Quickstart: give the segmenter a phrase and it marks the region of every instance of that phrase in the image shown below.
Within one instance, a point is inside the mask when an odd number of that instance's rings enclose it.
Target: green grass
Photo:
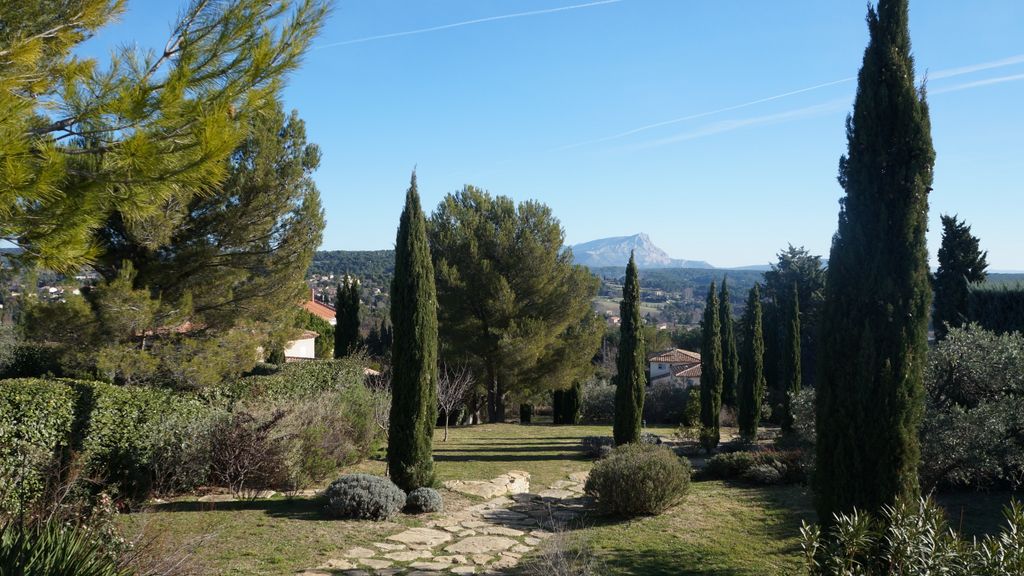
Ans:
[[[626,521],[591,518],[575,531],[580,540],[592,546],[610,575],[644,575],[759,576],[797,573],[800,565],[799,528],[801,520],[814,521],[811,496],[803,486],[747,487],[714,481],[694,482],[684,502],[660,516]],[[281,500],[257,502],[208,504],[193,502],[166,504],[126,518],[128,525],[147,524],[147,532],[163,534],[160,545],[172,550],[198,537],[211,535],[199,548],[194,558],[204,574],[241,575],[289,574],[318,565],[352,547],[377,541],[408,526],[422,525],[421,517],[400,515],[394,522],[382,523],[328,520],[320,515],[320,503],[309,499]],[[437,479],[484,480],[514,469],[530,471],[534,490],[541,489],[573,472],[589,469],[593,463],[580,452],[580,438],[590,435],[610,436],[611,426],[491,425],[451,428],[448,442],[442,442],[440,429],[434,441]],[[938,499],[949,511],[951,525],[970,535],[997,532],[1002,523],[1001,509],[1011,498],[1007,493],[941,495]],[[347,470],[384,474],[384,463],[373,458]],[[468,499],[446,492],[447,507],[458,510]],[[656,428],[649,430],[668,437],[673,429]]]

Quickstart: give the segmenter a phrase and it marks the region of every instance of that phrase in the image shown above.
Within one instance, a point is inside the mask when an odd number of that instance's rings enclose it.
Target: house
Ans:
[[[678,349],[671,349],[655,355],[649,359],[650,384],[665,382],[682,385],[688,388],[699,384],[701,373],[701,357],[699,353]]]
[[[285,362],[291,362],[315,359],[315,340],[320,335],[316,332],[308,330],[303,330],[301,334],[296,338],[286,343],[284,350]]]
[[[315,289],[311,289],[310,300],[303,303],[303,308],[312,314],[319,317],[328,322],[334,327],[336,324],[336,313],[335,308],[317,300]]]

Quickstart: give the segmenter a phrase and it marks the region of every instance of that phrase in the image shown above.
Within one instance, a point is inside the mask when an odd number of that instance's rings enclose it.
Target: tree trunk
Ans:
[[[444,421],[444,431],[443,442],[447,441],[448,437],[449,421],[450,415],[446,410]]]
[[[489,423],[503,423],[505,420],[505,394],[501,379],[493,364],[489,364],[487,369],[488,375],[487,402]]]

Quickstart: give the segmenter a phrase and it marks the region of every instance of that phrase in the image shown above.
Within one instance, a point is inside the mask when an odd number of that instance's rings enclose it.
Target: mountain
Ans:
[[[640,268],[715,268],[705,261],[684,260],[671,258],[666,252],[655,245],[644,232],[629,236],[600,239],[571,246],[575,262],[591,268],[604,267],[624,267],[628,262],[631,251],[635,254],[636,264]]]

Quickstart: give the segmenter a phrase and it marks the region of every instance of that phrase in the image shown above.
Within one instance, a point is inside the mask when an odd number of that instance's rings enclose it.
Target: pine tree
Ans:
[[[159,53],[139,50],[128,42],[103,64],[81,56],[78,46],[124,12],[125,0],[22,0],[2,3],[0,42],[0,149],[0,237],[26,249],[18,259],[66,272],[95,261],[107,246],[94,234],[112,220],[122,221],[133,239],[153,251],[170,240],[194,199],[206,196],[228,178],[229,156],[246,137],[248,125],[275,104],[286,74],[295,69],[324,20],[330,2],[319,0],[301,2],[242,0],[188,2]]]
[[[616,445],[636,442],[640,439],[645,389],[644,354],[644,344],[643,325],[640,312],[640,290],[637,267],[632,253],[627,267],[622,300],[620,307],[620,344],[617,362],[616,389],[613,434]]]
[[[743,340],[742,365],[738,403],[738,423],[741,435],[746,438],[756,439],[760,419],[761,403],[765,390],[766,384],[764,376],[764,344],[762,330],[762,312],[759,286],[756,283],[749,293],[743,320]]]
[[[421,209],[414,171],[401,217],[396,240],[394,277],[391,286],[391,321],[394,331],[392,353],[392,403],[390,413],[387,458],[390,478],[405,491],[433,484],[434,478],[432,455],[432,436],[437,417],[437,363],[438,359],[437,310],[434,275],[426,233],[426,221]]]
[[[361,343],[360,336],[360,321],[359,317],[360,301],[358,282],[355,278],[346,277],[338,286],[336,300],[336,323],[334,357],[342,358],[350,355],[359,349]]]
[[[792,404],[795,395],[799,393],[802,384],[801,349],[801,335],[800,308],[798,286],[794,283],[789,300],[790,304],[785,325],[786,343],[786,348],[783,360],[783,382],[785,387],[784,406],[784,412],[782,422],[782,430],[787,431],[792,430],[793,423]]]
[[[983,282],[986,277],[987,253],[980,250],[979,239],[971,234],[971,228],[963,221],[958,221],[956,216],[942,215],[941,220],[943,228],[942,241],[938,254],[939,267],[934,279],[934,306],[933,325],[937,339],[943,339],[949,328],[960,327],[966,323],[968,312],[968,298],[970,284]]]
[[[732,317],[732,311],[727,284],[727,279],[723,278],[719,299],[720,323],[722,335],[723,369],[723,382],[722,403],[726,406],[735,408],[740,365]]]
[[[847,121],[848,152],[840,161],[838,181],[846,193],[840,204],[839,220],[830,255],[818,353],[816,505],[819,519],[828,523],[836,513],[858,509],[869,513],[900,498],[918,494],[919,425],[923,407],[923,369],[926,363],[930,294],[925,236],[934,154],[931,142],[929,115],[924,90],[915,86],[907,0],[880,0],[876,9],[868,8],[869,45],[865,50],[853,112]]]
[[[722,342],[718,299],[713,281],[709,288],[702,328],[703,335],[701,357],[702,372],[700,382],[701,420],[701,443],[709,453],[717,446],[720,440],[719,420],[724,377],[723,373]]]

